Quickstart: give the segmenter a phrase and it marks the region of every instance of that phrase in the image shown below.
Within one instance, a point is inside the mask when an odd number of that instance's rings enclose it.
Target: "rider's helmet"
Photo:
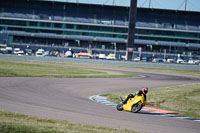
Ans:
[[[148,88],[143,88],[142,91],[145,95],[146,94],[148,93]]]

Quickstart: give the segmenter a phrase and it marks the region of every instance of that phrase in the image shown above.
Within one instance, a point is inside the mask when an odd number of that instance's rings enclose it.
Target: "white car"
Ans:
[[[163,63],[165,61],[161,58],[154,58],[152,61],[152,63]]]
[[[11,47],[6,47],[6,53],[8,54],[12,54],[13,48]]]
[[[38,49],[38,51],[36,51],[35,55],[39,57],[41,57],[45,56],[45,50],[43,49]]]
[[[132,60],[135,62],[139,62],[140,61],[140,57],[137,57]]]
[[[184,64],[185,62],[183,59],[179,58],[178,58],[176,62],[176,63],[180,64]]]
[[[175,59],[168,59],[167,58],[166,63],[175,63],[176,62]]]
[[[16,55],[22,56],[23,54],[24,56],[24,51],[22,50],[19,49],[21,48],[15,48],[13,53]]]
[[[198,65],[199,64],[200,66],[200,60],[195,60],[195,64]]]
[[[104,54],[99,54],[98,57],[100,59],[106,59],[106,55]]]
[[[66,57],[72,57],[73,55],[71,51],[66,51],[65,54]]]
[[[6,49],[7,45],[5,44],[0,44],[0,53],[6,53]]]
[[[13,54],[18,55],[18,54],[20,50],[20,48],[14,48]]]
[[[188,61],[188,64],[193,64],[191,65],[195,64],[195,59],[194,61],[191,57]]]
[[[18,56],[23,56],[24,55],[24,51],[22,50],[20,50],[18,54]]]

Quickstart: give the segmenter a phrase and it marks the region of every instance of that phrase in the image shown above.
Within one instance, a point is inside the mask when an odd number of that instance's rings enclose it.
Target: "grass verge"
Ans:
[[[119,130],[111,128],[102,127],[90,126],[91,125],[76,124],[64,121],[53,120],[47,119],[43,119],[35,117],[32,117],[24,115],[13,113],[2,111],[0,111],[0,132],[3,133],[28,133],[136,133],[136,132],[128,130]]]
[[[174,74],[194,76],[200,76],[200,70],[186,70],[180,69],[164,68],[154,68],[138,67],[122,66],[116,66],[106,65],[94,64],[78,63],[70,63],[64,62],[66,63],[47,61],[43,61],[27,60],[29,61],[22,60],[18,60],[4,59],[0,59],[0,65],[1,67],[1,62],[4,62],[9,60],[11,62],[21,62],[32,63],[36,64],[35,63],[49,65],[55,64],[53,65],[73,65],[90,67],[101,68],[107,68],[123,70],[130,70],[146,72],[154,72],[161,73]],[[131,77],[131,75],[133,75],[133,77],[139,77],[138,75],[134,75],[132,74],[130,75],[126,73],[124,76],[117,76],[120,77]],[[99,76],[102,77],[104,76]],[[111,76],[106,76],[109,77]],[[1,73],[0,75],[1,77]],[[55,77],[54,75],[53,77]],[[77,77],[76,75],[75,77]],[[111,77],[113,77],[112,75]]]
[[[42,64],[34,62],[35,63],[27,62],[22,61],[24,62],[16,61],[18,62],[12,61],[4,61],[0,60],[0,77],[59,77],[78,78],[106,78],[125,77],[139,77],[138,75],[134,74],[125,73],[117,72],[110,71],[96,70],[87,69],[70,67],[56,66],[46,64]]]
[[[152,68],[142,67],[126,66],[117,66],[105,65],[95,64],[73,63],[60,63],[56,62],[56,64],[64,64],[71,65],[84,66],[88,67],[105,68],[117,69],[122,70],[131,70],[135,71],[148,72],[154,72],[168,74],[176,74],[190,76],[200,76],[200,70],[187,70],[181,69],[165,68]],[[48,63],[52,63],[50,62],[45,62]],[[148,65],[147,63],[146,65]]]
[[[200,70],[184,70],[180,69],[176,68],[178,69],[166,68],[148,68],[134,67],[127,67],[128,69],[133,70],[133,69],[139,71],[153,72],[162,73],[176,74],[190,76],[200,76]]]
[[[168,110],[177,112],[181,113],[178,115],[200,119],[200,84],[194,84],[192,85],[178,86],[161,88],[151,89],[150,89],[148,94],[147,95],[147,106],[156,108]],[[115,103],[119,103],[119,101],[118,97],[121,96],[125,96],[130,93],[135,93],[133,92],[122,92],[124,93],[107,94],[103,95],[108,97],[108,101],[109,100]]]
[[[167,74],[176,74],[190,76],[200,76],[200,70],[190,70],[180,69],[176,68],[178,69],[170,68],[153,68],[143,67],[127,66],[119,66],[115,65],[117,66],[105,65],[95,64],[73,63],[60,63],[56,62],[56,64],[68,64],[81,66],[101,68],[109,68],[113,69],[126,70],[130,70],[144,72],[153,72]],[[149,63],[145,64],[148,65],[148,64]],[[179,65],[181,65],[180,63]]]

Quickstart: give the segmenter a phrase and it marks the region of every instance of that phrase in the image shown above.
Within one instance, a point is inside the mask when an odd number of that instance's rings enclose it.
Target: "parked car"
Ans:
[[[11,47],[6,47],[6,54],[12,54],[13,48]]]
[[[26,49],[24,50],[25,54],[26,55],[32,55],[32,49]]]
[[[75,54],[75,57],[78,58],[94,58],[92,57],[94,56],[89,53],[82,52]]]
[[[55,50],[49,51],[48,55],[51,56],[58,57],[60,53],[61,52],[57,49],[53,49]]]
[[[20,48],[14,48],[13,54],[18,55],[18,54],[20,50]]]
[[[198,65],[200,64],[200,60],[195,60],[195,64]]]
[[[115,60],[116,59],[115,54],[111,54],[113,53],[109,54],[106,58],[108,60]]]
[[[36,56],[41,57],[45,56],[45,50],[43,49],[38,49],[36,52]]]
[[[6,53],[6,49],[7,45],[5,44],[0,44],[0,53],[6,54],[4,53]]]
[[[194,65],[195,63],[195,59],[194,61],[191,57],[190,59],[189,57],[188,64],[190,64]]]
[[[22,50],[19,49],[21,48],[15,48],[13,53],[16,55],[22,56],[23,54],[24,56],[24,51]]]
[[[166,63],[175,63],[177,61],[175,59],[171,59],[169,57],[166,61]]]
[[[100,59],[106,59],[106,55],[104,54],[99,54],[98,57]]]
[[[187,62],[183,60],[184,59],[178,58],[176,61],[177,64],[185,64]]]
[[[147,57],[142,57],[141,60],[141,62],[147,62],[148,61]]]
[[[140,57],[137,57],[132,60],[135,62],[139,62],[140,61]]]
[[[162,58],[155,58],[151,61],[154,63],[160,63],[164,62]]]
[[[73,57],[72,51],[66,51],[65,54],[66,57]]]

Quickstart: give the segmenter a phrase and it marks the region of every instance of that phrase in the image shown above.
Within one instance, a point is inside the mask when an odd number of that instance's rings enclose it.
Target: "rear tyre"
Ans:
[[[139,112],[141,110],[143,106],[144,105],[138,103],[136,104],[132,107],[132,112],[135,113]]]
[[[119,103],[116,107],[118,111],[122,111],[123,109],[123,104],[121,103]]]

